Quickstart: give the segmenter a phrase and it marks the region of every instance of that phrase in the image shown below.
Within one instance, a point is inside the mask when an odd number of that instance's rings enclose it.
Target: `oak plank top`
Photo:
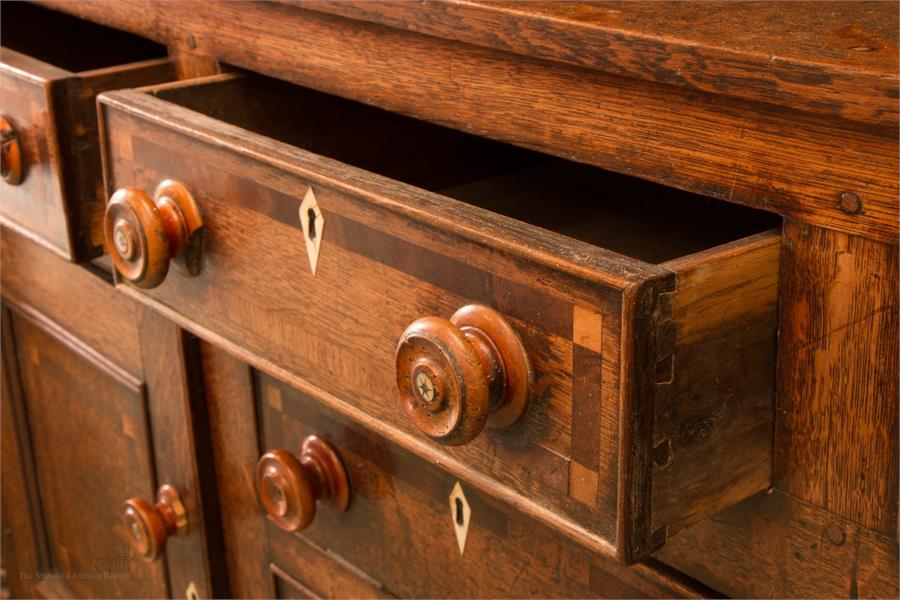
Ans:
[[[363,0],[284,0],[289,4],[487,47],[718,94],[725,94],[863,122],[896,127],[898,116],[898,11],[896,2],[678,2],[665,1],[633,2],[477,0],[454,0],[414,2],[391,0],[375,2]]]

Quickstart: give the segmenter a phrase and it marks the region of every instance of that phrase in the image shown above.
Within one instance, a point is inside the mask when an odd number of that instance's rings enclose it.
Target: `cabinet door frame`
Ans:
[[[142,394],[148,437],[148,460],[151,466],[153,492],[163,483],[172,483],[180,488],[189,519],[188,534],[170,540],[162,560],[166,597],[223,597],[228,595],[217,497],[203,397],[198,348],[195,338],[162,317],[116,292],[108,273],[67,263],[33,242],[5,228],[0,239],[2,262],[2,354],[4,482],[3,507],[4,541],[13,541],[14,552],[5,552],[11,591],[18,596],[73,597],[64,579],[33,577],[40,573],[49,573],[50,559],[48,534],[38,487],[30,428],[12,324],[13,319],[24,319],[129,388]]]

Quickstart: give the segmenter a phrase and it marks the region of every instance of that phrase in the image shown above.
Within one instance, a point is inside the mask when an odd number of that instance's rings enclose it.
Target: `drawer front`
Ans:
[[[71,260],[86,260],[102,253],[102,216],[104,203],[96,113],[96,95],[102,91],[146,85],[173,79],[173,71],[162,46],[156,51],[162,58],[77,72],[65,69],[9,47],[0,49],[0,113],[11,128],[18,155],[12,168],[20,173],[19,177],[6,176],[0,184],[0,218],[6,226],[13,228]],[[98,52],[93,46],[107,44],[108,55],[128,57],[132,52],[115,44],[126,34],[111,32],[106,38],[92,27],[81,35],[94,37],[89,41],[62,25],[56,28],[56,21],[69,17],[52,17],[38,35],[49,44],[65,45],[72,54]],[[4,44],[17,42],[19,35],[6,37],[7,29],[25,29],[37,27],[36,21],[51,13],[42,9],[4,6]],[[40,42],[28,42],[28,49],[41,53]],[[109,60],[98,62],[85,60],[83,65],[106,64]],[[143,53],[155,54],[153,48]]]
[[[232,571],[231,592],[249,596],[385,598],[392,597],[675,597],[706,593],[703,589],[643,566],[627,568],[578,546],[556,532],[451,475],[435,465],[391,443],[357,423],[323,407],[320,401],[242,363],[213,345],[203,345],[204,373],[229,562],[242,566]],[[264,451],[282,450],[295,455],[310,434],[328,442],[340,457],[349,481],[350,501],[346,512],[337,513],[320,499],[310,526],[298,533],[286,533],[265,517],[253,482],[256,459]],[[249,522],[255,508],[258,522]],[[461,542],[456,530],[465,531]]]
[[[345,414],[375,420],[394,439],[601,551],[630,562],[649,553],[681,526],[768,485],[774,345],[774,282],[777,271],[777,236],[767,234],[680,264],[681,273],[538,230],[243,131],[141,92],[121,92],[102,97],[108,191],[129,187],[153,191],[161,180],[174,179],[190,190],[203,221],[203,247],[197,276],[172,271],[159,286],[135,294],[188,327],[211,334],[270,368],[322,391],[325,401]],[[425,315],[448,318],[462,307],[475,304],[494,308],[520,339],[532,371],[531,401],[523,417],[510,428],[486,428],[465,445],[447,446],[428,441],[404,412],[398,397],[395,352],[406,327]],[[686,303],[715,290],[713,305],[732,310],[746,322],[743,355],[752,359],[742,388],[734,389],[741,374],[720,342],[705,362],[671,359],[679,342],[677,315],[693,311]],[[720,456],[738,439],[747,451],[731,460],[743,469],[736,475],[706,476],[704,455]],[[706,337],[734,340],[718,330],[731,324],[718,316],[706,324],[686,320],[683,339],[703,348]],[[736,260],[724,273],[740,273],[743,259],[757,276],[739,281],[708,276],[709,262]],[[699,374],[727,358],[731,364],[718,379]],[[321,226],[317,241],[306,234],[311,206]],[[669,417],[656,424],[653,407],[656,396]],[[682,392],[701,398],[688,405],[675,400]],[[692,294],[680,296],[674,292],[682,279]],[[753,297],[747,308],[732,295]],[[318,249],[315,271],[309,258]]]
[[[68,227],[59,171],[59,153],[49,110],[48,79],[69,76],[63,70],[3,50],[0,71],[0,113],[13,129],[19,157],[19,165],[9,167],[20,171],[19,181],[3,181],[0,212],[5,222],[20,223],[24,229],[42,238],[58,252],[68,254],[70,248]],[[22,64],[22,70],[15,67]]]

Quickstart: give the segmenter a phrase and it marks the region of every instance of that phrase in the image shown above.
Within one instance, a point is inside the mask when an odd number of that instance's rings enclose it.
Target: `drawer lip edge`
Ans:
[[[53,79],[62,79],[74,76],[75,73],[62,68],[4,46],[0,46],[0,70],[14,76],[22,77],[31,80],[44,83]],[[16,65],[17,61],[27,61],[31,67],[36,67],[33,71],[24,65]],[[10,62],[6,62],[10,59],[14,59]]]
[[[732,252],[745,250],[756,247],[763,247],[771,245],[780,245],[782,237],[782,227],[779,226],[716,246],[667,261],[659,265],[677,273],[703,263],[709,262]]]

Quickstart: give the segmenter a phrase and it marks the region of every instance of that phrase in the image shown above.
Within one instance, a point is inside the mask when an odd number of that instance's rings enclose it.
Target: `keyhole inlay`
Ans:
[[[317,216],[314,208],[309,208],[307,212],[308,218],[308,238],[313,242],[316,238],[316,222]]]

